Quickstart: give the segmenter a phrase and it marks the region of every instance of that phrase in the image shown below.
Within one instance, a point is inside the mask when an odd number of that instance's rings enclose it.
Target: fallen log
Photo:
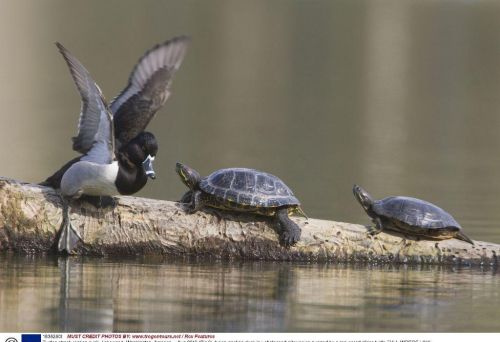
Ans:
[[[391,232],[383,232],[375,236],[368,236],[366,227],[361,225],[323,220],[292,217],[302,228],[302,237],[298,244],[290,248],[280,247],[272,220],[247,214],[225,212],[201,211],[191,215],[186,215],[176,202],[164,201],[135,197],[118,196],[115,207],[99,209],[84,201],[72,202],[70,215],[73,224],[80,230],[84,243],[75,250],[78,255],[120,255],[124,256],[154,254],[176,257],[205,257],[223,259],[274,260],[391,263],[476,265],[497,266],[500,250],[500,245],[476,240],[474,245],[455,239],[438,241],[432,240],[421,240]],[[0,251],[10,251],[26,253],[56,253],[55,243],[62,220],[62,202],[58,194],[50,188],[0,177]]]

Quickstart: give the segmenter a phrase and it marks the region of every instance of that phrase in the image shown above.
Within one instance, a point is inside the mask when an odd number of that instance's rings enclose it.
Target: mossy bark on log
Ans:
[[[188,215],[174,202],[132,197],[118,196],[115,208],[98,209],[85,202],[72,203],[70,216],[73,224],[80,230],[84,243],[76,249],[76,254],[91,255],[121,255],[125,256],[149,254],[158,254],[177,257],[208,257],[226,259],[316,261],[349,262],[485,265],[497,265],[500,248],[498,244],[476,241],[474,246],[461,240],[453,239],[439,241],[431,240],[420,240],[390,232],[383,232],[373,237],[368,235],[366,227],[362,225],[296,217],[291,218],[302,227],[301,241],[291,248],[285,248],[279,245],[273,220],[246,214],[207,210]],[[62,205],[60,196],[51,188],[0,178],[0,251],[8,250],[26,253],[55,252],[56,239],[62,222]]]

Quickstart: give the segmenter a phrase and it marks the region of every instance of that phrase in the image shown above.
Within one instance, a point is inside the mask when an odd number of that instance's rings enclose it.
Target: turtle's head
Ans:
[[[353,187],[353,193],[358,202],[359,202],[366,212],[369,213],[372,211],[373,199],[370,195],[369,193],[359,186],[355,184]]]
[[[200,182],[201,178],[200,174],[195,170],[184,164],[177,162],[176,165],[176,171],[180,177],[182,182],[191,190],[193,190],[197,187],[199,182]]]

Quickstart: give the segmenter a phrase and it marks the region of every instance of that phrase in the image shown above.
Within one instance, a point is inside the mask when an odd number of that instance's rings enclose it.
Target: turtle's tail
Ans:
[[[458,239],[465,241],[473,245],[474,245],[474,242],[462,232],[459,231],[455,237]]]

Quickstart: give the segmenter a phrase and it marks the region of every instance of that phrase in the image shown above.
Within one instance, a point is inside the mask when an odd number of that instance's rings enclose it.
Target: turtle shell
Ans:
[[[200,181],[199,186],[202,191],[215,197],[221,201],[232,202],[243,206],[247,206],[259,208],[269,208],[285,206],[299,206],[300,202],[294,195],[290,188],[281,180],[277,177],[271,174],[251,169],[241,168],[230,168],[218,170],[214,172]]]
[[[406,224],[411,227],[431,229],[435,229],[454,228],[461,229],[461,227],[457,221],[448,213],[434,204],[415,198],[398,196],[394,197],[389,197],[374,202],[373,207],[374,212],[391,220],[397,220]]]

